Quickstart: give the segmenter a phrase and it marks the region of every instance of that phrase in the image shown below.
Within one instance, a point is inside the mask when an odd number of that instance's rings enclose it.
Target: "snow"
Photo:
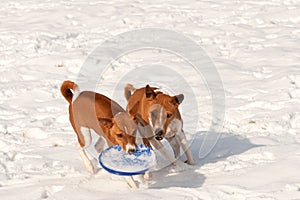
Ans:
[[[0,147],[0,199],[141,199],[248,199],[300,199],[300,177],[299,173],[300,159],[300,60],[299,56],[300,10],[300,2],[296,0],[194,1],[156,1],[131,0],[127,1],[66,1],[38,0],[12,1],[2,0],[0,4]],[[152,179],[140,185],[140,189],[131,191],[122,177],[110,174],[101,168],[94,176],[87,172],[76,148],[77,140],[68,120],[68,106],[59,91],[61,83],[67,79],[76,81],[82,65],[93,50],[105,40],[122,33],[144,27],[154,27],[163,28],[181,33],[198,43],[213,60],[223,83],[226,98],[224,123],[221,136],[212,152],[204,158],[199,159],[199,150],[211,123],[212,104],[211,97],[204,80],[199,80],[183,60],[162,52],[143,50],[119,58],[101,77],[101,85],[97,85],[97,91],[114,98],[124,107],[126,104],[122,89],[127,81],[139,87],[151,82],[174,94],[183,93],[185,98],[181,106],[185,132],[191,144],[191,148],[196,160],[196,166],[187,166],[184,171],[176,172],[170,166],[153,173]],[[180,88],[181,78],[178,83],[165,73],[154,70],[142,79],[125,73],[131,70],[143,74],[149,66],[171,66],[175,70],[181,69],[182,77],[189,82]],[[209,140],[220,133],[210,132]],[[197,98],[192,100],[193,93]]]

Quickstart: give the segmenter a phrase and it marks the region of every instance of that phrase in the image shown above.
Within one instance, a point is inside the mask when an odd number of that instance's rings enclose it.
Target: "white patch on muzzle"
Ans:
[[[182,120],[180,120],[176,118],[174,118],[170,123],[167,128],[166,135],[165,137],[167,138],[172,137],[178,132],[181,131],[182,127]]]
[[[126,152],[128,152],[130,150],[136,150],[136,147],[133,145],[129,143],[127,144],[126,144],[125,148],[126,146]]]
[[[154,131],[158,129],[163,130],[163,127],[166,119],[164,115],[165,115],[165,111],[163,107],[161,105],[158,110],[157,108],[155,111],[156,113],[156,118],[154,123],[152,118],[150,114],[148,118],[149,120],[150,126],[151,126],[153,131]]]
[[[158,128],[162,130],[163,128],[163,126],[165,122],[164,114],[164,110],[163,107],[161,107],[159,116],[159,120],[157,125],[157,129]]]

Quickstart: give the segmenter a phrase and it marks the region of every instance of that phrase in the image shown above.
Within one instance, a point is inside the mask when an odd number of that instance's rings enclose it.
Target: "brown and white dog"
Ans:
[[[132,134],[136,129],[136,125],[134,121],[130,119],[130,117],[126,111],[117,103],[105,96],[91,91],[84,91],[79,93],[77,84],[71,81],[64,81],[61,87],[61,93],[69,103],[69,118],[72,126],[77,135],[78,140],[80,147],[80,154],[88,171],[94,174],[95,170],[92,160],[95,156],[91,155],[95,149],[99,154],[103,149],[104,142],[103,137],[109,146],[119,144],[123,150],[131,154],[135,152],[136,148],[135,138]],[[92,144],[91,130],[93,130],[100,136],[94,146]],[[135,187],[132,182],[128,182],[131,187]]]
[[[151,144],[163,154],[167,159],[173,163],[175,162],[174,158],[167,152],[160,141],[164,138],[169,142],[174,152],[176,160],[180,155],[180,148],[181,146],[186,155],[187,159],[187,163],[193,165],[195,162],[192,154],[190,150],[184,133],[182,128],[183,124],[180,113],[178,107],[182,102],[184,98],[184,94],[180,94],[175,96],[170,96],[161,92],[157,91],[157,88],[151,87],[148,85],[145,87],[139,89],[135,89],[130,83],[124,88],[124,95],[128,102],[127,111],[133,120],[140,124],[144,127],[149,125],[151,128],[151,133],[144,133],[144,136],[148,138]],[[144,128],[142,131],[147,132]],[[156,141],[151,138],[155,137]]]

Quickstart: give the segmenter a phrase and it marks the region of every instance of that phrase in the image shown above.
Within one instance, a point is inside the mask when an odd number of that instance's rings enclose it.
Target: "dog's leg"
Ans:
[[[84,141],[84,146],[82,147],[80,147],[79,152],[82,159],[85,165],[87,170],[91,173],[95,173],[95,171],[94,167],[92,163],[93,156],[91,154],[88,150],[88,149],[91,145],[92,140],[91,137],[91,133],[89,128],[81,127],[80,129],[80,133],[83,137]]]
[[[181,161],[182,160],[176,159],[166,150],[166,149],[161,142],[153,138],[150,142],[172,165],[171,172],[175,172],[184,171],[186,168],[186,164]]]
[[[105,141],[102,136],[99,136],[98,140],[97,141],[94,146],[98,154],[103,151],[105,143]]]
[[[137,182],[136,184],[136,180],[135,182],[132,176],[125,176],[125,179],[129,186],[133,189],[137,189],[138,187]]]
[[[143,178],[146,180],[150,180],[152,177],[152,173],[148,171],[147,172],[146,171],[144,175],[143,173]]]
[[[148,126],[138,126],[138,130],[141,135],[144,139],[147,138],[149,138],[150,139],[144,140],[147,141],[163,155],[169,162],[174,163],[176,162],[176,159],[170,155],[168,151],[165,148],[161,142],[157,140],[153,137],[151,139],[148,137],[154,136],[153,135],[153,133],[150,127]]]
[[[176,136],[175,134],[175,136],[168,138],[165,139],[169,142],[169,143],[172,148],[176,159],[178,159],[180,155],[180,144],[177,139]]]
[[[78,144],[79,152],[79,153],[84,163],[86,168],[89,172],[93,174],[94,172],[94,167],[91,161],[88,157],[84,148],[83,148],[79,145]]]
[[[183,123],[182,120],[175,118],[170,123],[167,128],[166,136],[165,137],[166,139],[169,143],[172,148],[176,159],[178,159],[180,155],[180,148],[181,144],[179,138],[178,140],[178,135],[177,135],[180,130],[182,130]]]
[[[171,164],[175,164],[176,160],[166,149],[161,142],[155,139],[156,138],[151,138],[153,139],[150,139],[150,142],[154,147],[155,148],[168,160]]]
[[[194,165],[195,163],[192,153],[190,149],[185,135],[183,131],[184,130],[182,130],[178,132],[175,136],[176,139],[181,146],[186,155],[187,159],[187,164]]]

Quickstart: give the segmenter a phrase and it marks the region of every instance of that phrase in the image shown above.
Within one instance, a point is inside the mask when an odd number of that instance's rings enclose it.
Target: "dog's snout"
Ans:
[[[155,135],[158,136],[163,136],[163,130],[160,129],[156,129],[155,131]]]
[[[128,154],[130,154],[130,155],[134,153],[135,153],[136,150],[132,148],[128,150]]]
[[[127,144],[126,147],[126,151],[128,154],[132,154],[135,153],[136,149],[135,145],[129,144]]]
[[[164,136],[163,130],[159,129],[156,129],[155,132],[155,138],[158,140],[162,140],[163,138],[163,134]]]

